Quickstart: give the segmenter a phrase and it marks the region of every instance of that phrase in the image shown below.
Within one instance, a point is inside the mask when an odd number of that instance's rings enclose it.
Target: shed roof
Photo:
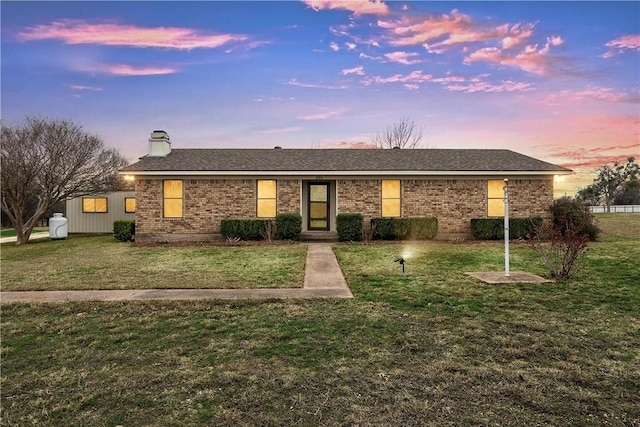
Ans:
[[[421,174],[432,175],[439,174],[462,173],[472,174],[476,173],[501,172],[543,174],[562,174],[571,173],[569,169],[536,159],[510,150],[497,149],[336,149],[173,149],[167,156],[161,157],[144,156],[137,162],[121,169],[121,173],[133,173],[143,175],[174,175],[178,173],[199,175],[210,174],[244,174],[255,175],[261,173],[271,174],[322,173],[333,175],[345,173],[351,175],[361,174],[370,175],[378,173],[388,175],[393,173]]]

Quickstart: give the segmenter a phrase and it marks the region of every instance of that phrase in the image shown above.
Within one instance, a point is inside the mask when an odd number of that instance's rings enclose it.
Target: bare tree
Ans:
[[[0,122],[2,143],[0,148],[1,158],[1,208],[17,231],[17,245],[27,243],[33,228],[38,220],[59,201],[86,195],[93,195],[111,191],[118,186],[117,170],[128,163],[115,149],[106,149],[103,143],[98,137],[85,133],[79,125],[69,121],[51,121],[40,118],[28,117],[25,124],[9,127]],[[28,209],[30,203],[35,204],[35,208]]]
[[[402,118],[397,122],[388,126],[382,131],[377,132],[372,141],[377,148],[387,149],[400,148],[410,149],[419,148],[425,148],[422,142],[423,132],[424,128],[417,126],[415,122],[406,118]]]

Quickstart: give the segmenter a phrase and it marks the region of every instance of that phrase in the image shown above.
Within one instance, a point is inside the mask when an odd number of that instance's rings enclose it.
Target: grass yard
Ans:
[[[615,237],[631,238],[640,240],[640,217],[638,213],[601,213],[594,215],[598,221],[599,226],[602,230],[605,236],[610,238]]]
[[[274,245],[265,250],[265,246],[182,246],[137,247],[130,243],[119,242],[111,235],[71,235],[68,239],[55,241],[47,240],[31,242],[25,245],[2,244],[2,291],[39,290],[64,290],[198,288],[269,288],[302,287],[306,257],[306,245]]]
[[[562,283],[507,285],[487,285],[464,275],[465,271],[500,270],[503,264],[501,243],[416,243],[412,244],[336,245],[335,251],[355,297],[350,300],[282,300],[2,304],[2,425],[89,426],[144,425],[154,426],[211,425],[403,425],[585,425],[640,426],[640,239],[606,232],[602,241],[591,244],[582,269],[573,279]],[[511,266],[543,275],[544,267],[524,244],[513,244]],[[407,254],[407,279],[403,279],[394,257]],[[626,229],[639,229],[640,217],[628,217]]]

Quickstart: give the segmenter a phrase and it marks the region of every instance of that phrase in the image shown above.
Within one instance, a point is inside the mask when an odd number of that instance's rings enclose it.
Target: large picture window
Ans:
[[[82,198],[82,213],[106,213],[108,210],[107,197],[87,198]]]
[[[181,218],[183,215],[183,180],[163,180],[163,216],[166,218]]]
[[[504,185],[505,185],[503,180],[488,180],[488,193],[487,207],[488,205],[487,215],[490,217],[504,217]]]
[[[262,218],[272,218],[276,216],[276,196],[277,192],[276,189],[277,185],[275,180],[257,180],[257,217]]]
[[[401,201],[400,180],[382,180],[382,217],[401,217]]]

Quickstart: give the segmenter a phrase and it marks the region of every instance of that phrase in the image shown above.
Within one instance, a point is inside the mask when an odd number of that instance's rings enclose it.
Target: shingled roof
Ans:
[[[378,173],[387,175],[391,173],[422,174],[430,175],[458,173],[471,174],[483,174],[499,172],[521,175],[526,173],[547,175],[571,173],[568,169],[508,150],[496,149],[397,149],[393,150],[371,149],[173,149],[167,156],[144,156],[138,162],[120,169],[122,173],[145,175],[173,175],[177,173],[201,175],[245,174],[254,175],[261,173],[271,174],[320,173],[327,175],[350,174],[372,175]]]

